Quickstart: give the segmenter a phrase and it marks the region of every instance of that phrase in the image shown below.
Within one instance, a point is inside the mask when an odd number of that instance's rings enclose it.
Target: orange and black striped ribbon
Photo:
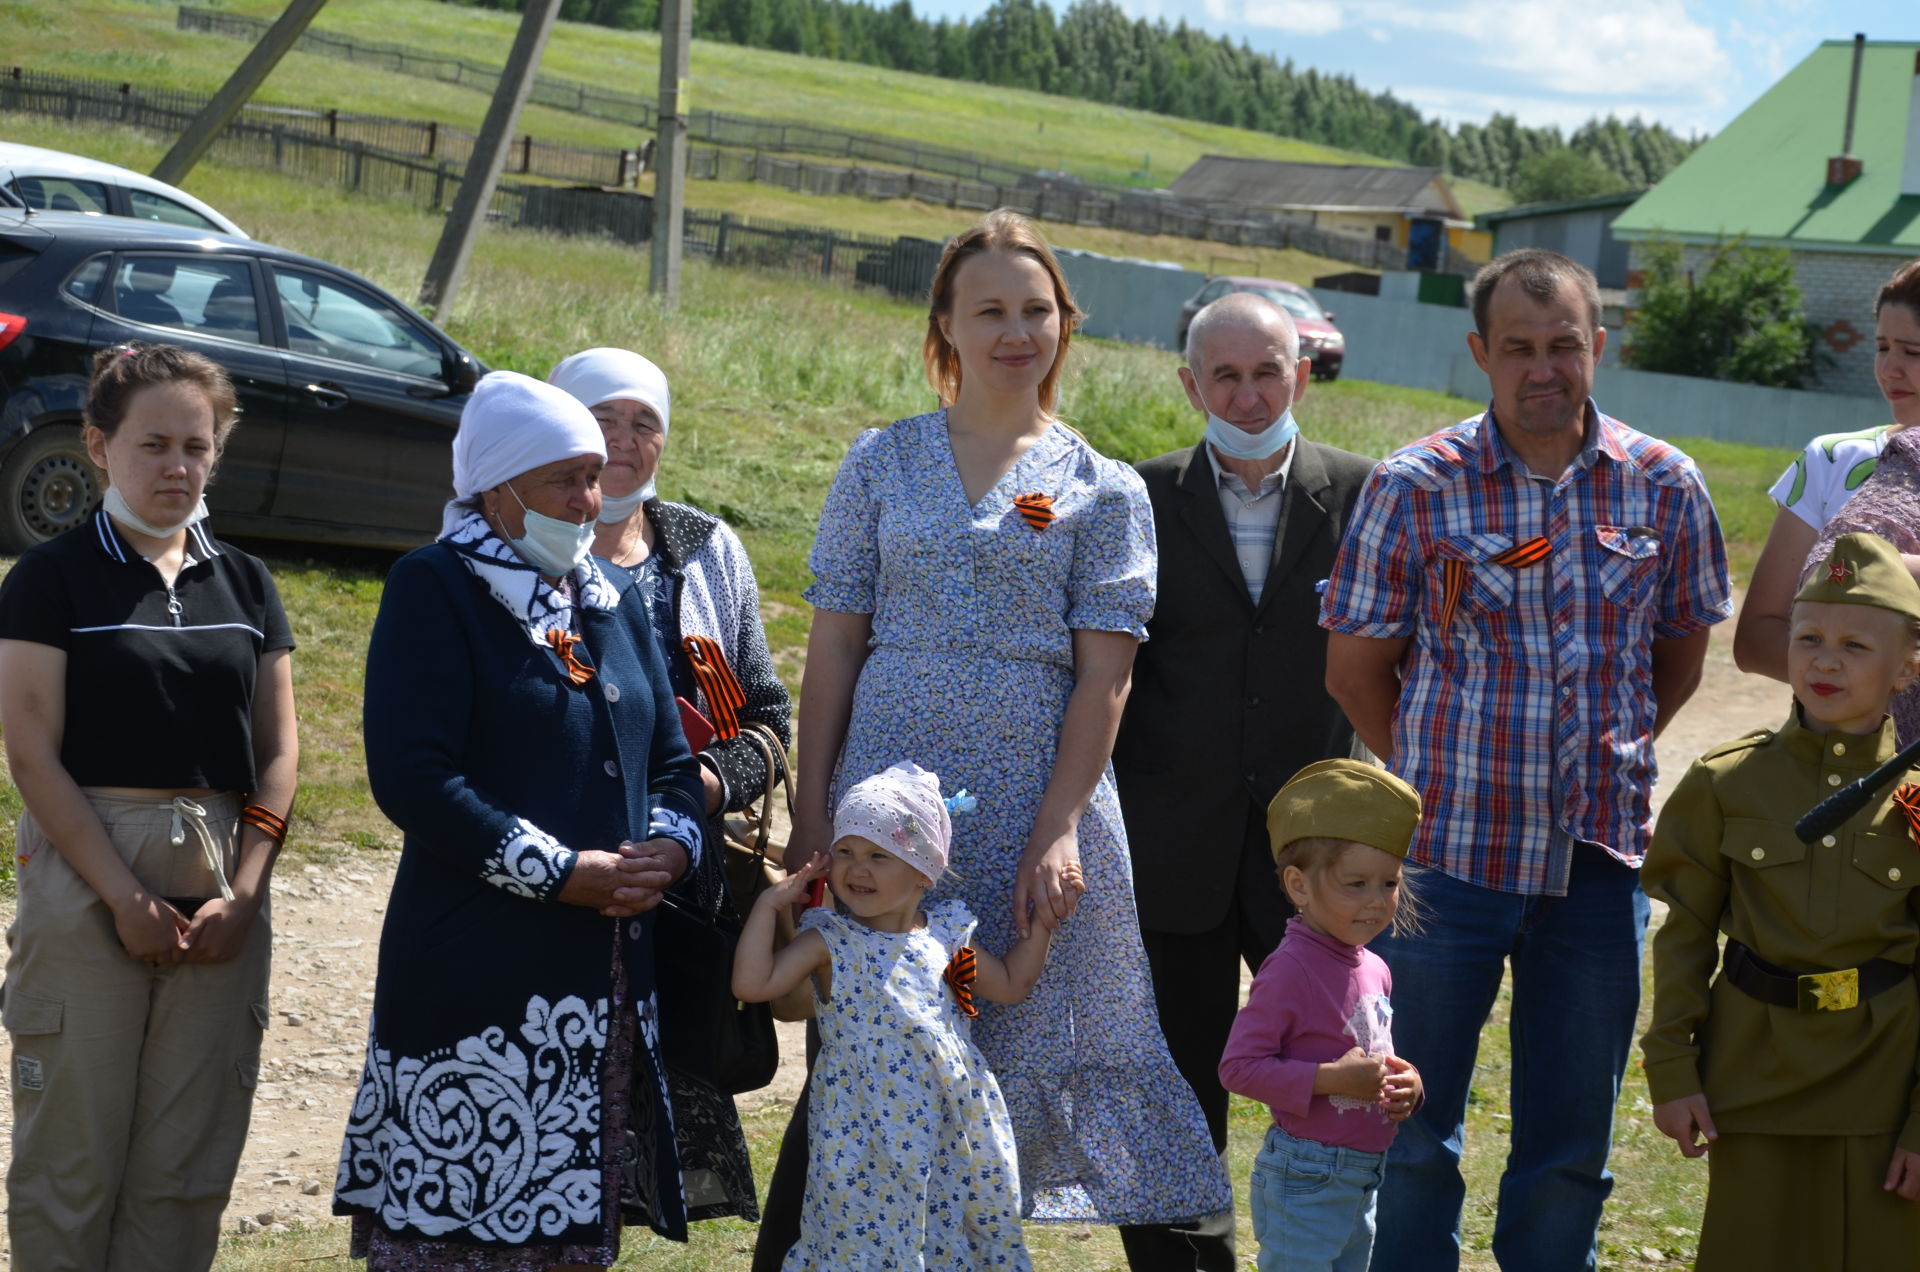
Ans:
[[[1907,819],[1910,835],[1914,838],[1916,845],[1920,845],[1920,784],[1909,782],[1903,784],[1895,790],[1893,798]]]
[[[593,668],[575,654],[575,647],[581,643],[581,637],[555,628],[547,632],[547,640],[559,658],[571,683],[575,685],[583,685],[593,677]]]
[[[277,844],[284,844],[288,829],[288,822],[270,809],[258,804],[251,804],[244,807],[239,814],[240,821],[260,829]]]
[[[1443,597],[1439,628],[1443,631],[1448,629],[1471,575],[1472,563],[1455,558],[1446,558],[1442,562]],[[1486,563],[1514,568],[1524,568],[1544,562],[1551,555],[1552,545],[1545,536],[1535,536],[1488,558]]]
[[[977,961],[974,949],[970,946],[962,946],[955,953],[944,973],[944,978],[953,991],[958,1011],[969,1017],[978,1017],[978,1009],[974,1002],[972,986],[977,976]]]
[[[1046,530],[1057,518],[1053,510],[1053,497],[1045,493],[1034,492],[1016,496],[1011,502],[1032,530],[1037,532]]]
[[[717,740],[731,739],[740,733],[740,712],[745,706],[744,692],[718,643],[707,637],[689,634],[682,637],[682,644],[698,687],[705,700]]]

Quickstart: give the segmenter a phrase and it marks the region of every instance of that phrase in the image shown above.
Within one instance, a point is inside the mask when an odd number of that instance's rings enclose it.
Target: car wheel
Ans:
[[[78,424],[44,425],[23,439],[0,466],[0,549],[18,553],[83,523],[103,494],[102,480],[86,456]]]

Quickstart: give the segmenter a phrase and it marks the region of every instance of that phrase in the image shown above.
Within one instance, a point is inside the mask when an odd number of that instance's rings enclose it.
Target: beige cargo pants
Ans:
[[[239,957],[223,964],[147,964],[124,953],[107,906],[70,867],[27,812],[19,822],[19,906],[11,929],[0,1018],[12,1037],[13,1158],[6,1180],[13,1267],[27,1272],[195,1272],[209,1267],[247,1131],[267,1010],[271,939],[268,908],[264,904]],[[192,828],[176,846],[171,803],[87,793],[120,856],[150,891],[172,899],[218,896],[219,884]],[[237,798],[217,794],[199,800],[206,828],[230,878],[235,866]]]

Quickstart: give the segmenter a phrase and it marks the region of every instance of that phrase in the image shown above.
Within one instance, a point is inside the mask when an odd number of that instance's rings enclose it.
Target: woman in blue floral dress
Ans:
[[[860,435],[828,494],[810,563],[817,580],[806,596],[815,609],[802,695],[798,816],[787,860],[796,869],[831,842],[830,811],[847,782],[906,758],[979,795],[981,813],[956,827],[951,870],[928,899],[958,898],[980,919],[980,944],[1003,950],[1033,921],[1056,928],[1049,970],[1024,1004],[983,1006],[973,1034],[1004,1090],[1016,1138],[1025,1217],[1035,1220],[1129,1224],[1183,1221],[1227,1209],[1231,1195],[1196,1099],[1170,1059],[1159,1027],[1135,913],[1129,855],[1107,760],[1154,595],[1155,545],[1144,485],[1128,466],[1105,458],[1051,415],[1076,311],[1051,251],[1022,217],[999,211],[949,244],[936,273],[924,356],[945,409]]]

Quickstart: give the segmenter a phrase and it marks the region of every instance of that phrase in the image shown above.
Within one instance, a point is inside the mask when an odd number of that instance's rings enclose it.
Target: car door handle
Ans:
[[[333,386],[317,383],[310,383],[304,386],[305,392],[315,399],[317,404],[323,409],[336,409],[349,403],[350,398],[347,393]]]

